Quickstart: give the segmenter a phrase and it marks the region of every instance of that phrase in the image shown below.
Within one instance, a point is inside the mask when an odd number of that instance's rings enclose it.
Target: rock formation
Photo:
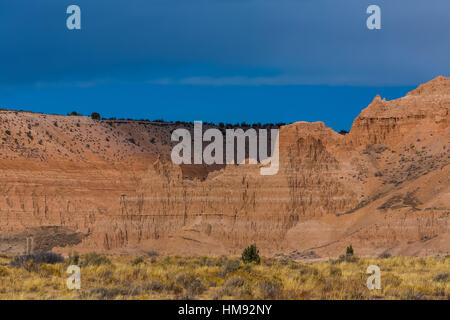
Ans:
[[[176,166],[170,161],[171,131],[177,126],[139,121],[96,121],[86,117],[49,115],[9,111],[0,111],[0,132],[3,138],[0,148],[0,252],[20,253],[26,250],[26,237],[36,237],[37,249],[119,252],[134,253],[154,250],[164,254],[239,254],[245,246],[255,243],[264,255],[300,253],[297,256],[332,257],[342,254],[350,243],[359,255],[376,256],[383,253],[403,255],[430,255],[447,254],[450,250],[450,116],[450,78],[438,77],[397,100],[387,101],[378,96],[355,120],[349,134],[340,135],[320,122],[313,123],[299,122],[282,127],[280,131],[280,171],[274,176],[261,176],[258,165],[196,166]],[[47,241],[45,235],[50,229],[56,241]]]

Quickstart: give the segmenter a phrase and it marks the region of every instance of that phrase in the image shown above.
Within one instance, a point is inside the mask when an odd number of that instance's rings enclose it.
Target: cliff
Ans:
[[[249,244],[255,243],[265,255],[285,255],[302,257],[313,251],[315,257],[338,256],[350,243],[359,254],[371,256],[386,253],[406,255],[430,255],[447,254],[450,250],[450,151],[450,78],[438,77],[397,100],[387,101],[378,96],[355,120],[349,134],[340,135],[320,122],[312,123],[298,122],[282,127],[280,131],[280,168],[277,175],[261,176],[258,165],[196,166],[175,166],[170,160],[170,133],[177,126],[135,121],[95,121],[86,117],[49,115],[7,111],[0,111],[0,131],[3,138],[0,148],[0,252],[24,252],[27,236],[35,239],[34,250],[50,249],[64,251],[144,252],[152,250],[168,254],[238,254]]]

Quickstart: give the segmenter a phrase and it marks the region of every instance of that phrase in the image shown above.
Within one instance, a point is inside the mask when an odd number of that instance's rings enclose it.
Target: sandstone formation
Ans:
[[[397,100],[387,101],[378,96],[355,120],[349,134],[341,135],[319,122],[314,123],[298,122],[282,127],[280,131],[280,171],[274,176],[260,176],[259,165],[195,166],[176,166],[170,161],[171,132],[178,125],[137,121],[98,121],[79,116],[60,116],[11,111],[0,111],[0,131],[2,138],[0,149],[0,252],[24,253],[28,236],[34,239],[34,250],[53,250],[67,252],[71,250],[135,253],[154,251],[164,254],[239,254],[245,246],[255,243],[264,255],[282,255],[304,257],[336,257],[351,243],[357,254],[371,256],[387,253],[398,255],[437,255],[450,253],[450,78],[438,77]]]

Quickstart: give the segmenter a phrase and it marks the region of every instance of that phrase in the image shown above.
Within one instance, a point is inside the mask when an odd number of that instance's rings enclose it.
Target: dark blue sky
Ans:
[[[1,0],[0,5],[0,107],[66,114],[74,110],[86,114],[96,110],[106,117],[144,118],[173,120],[229,122],[284,122],[321,120],[335,129],[349,129],[355,116],[378,94],[389,99],[400,97],[419,84],[437,76],[450,74],[450,2],[446,0],[423,1],[419,0],[372,1],[358,0],[128,0],[103,0]],[[80,5],[82,12],[82,31],[69,31],[66,27],[66,7],[71,4]],[[372,3],[382,8],[382,30],[371,31],[366,28],[366,8]]]

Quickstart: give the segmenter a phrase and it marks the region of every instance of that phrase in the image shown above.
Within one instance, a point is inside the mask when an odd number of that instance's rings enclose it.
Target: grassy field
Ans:
[[[393,257],[372,259],[360,258],[343,259],[306,263],[268,259],[262,258],[260,264],[244,264],[239,258],[221,257],[194,257],[190,258],[173,256],[166,257],[158,256],[154,253],[144,257],[114,256],[105,256],[93,253],[79,257],[75,254],[63,262],[53,263],[35,263],[30,260],[11,266],[12,256],[0,255],[0,299],[450,299],[450,256],[443,258],[419,258]],[[67,288],[66,279],[70,275],[66,273],[67,267],[73,263],[81,266],[81,290],[71,290]],[[365,273],[368,265],[378,265],[381,269],[381,290],[368,290],[365,283],[370,275]]]

